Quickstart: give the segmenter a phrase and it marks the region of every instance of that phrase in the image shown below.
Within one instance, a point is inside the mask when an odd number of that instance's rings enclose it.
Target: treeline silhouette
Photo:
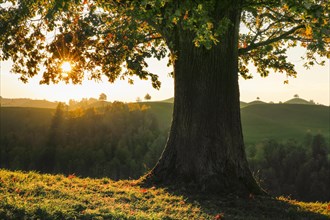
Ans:
[[[84,109],[80,107],[70,111],[67,105],[59,103],[47,127],[40,123],[30,123],[20,125],[18,121],[10,132],[1,132],[0,153],[0,167],[13,170],[35,170],[47,173],[54,173],[73,174],[84,177],[108,177],[115,180],[137,178],[144,174],[154,166],[160,156],[166,142],[168,130],[161,129],[156,118],[144,104],[115,102],[100,107]],[[251,168],[259,182],[265,190],[274,195],[289,195],[293,198],[306,201],[327,201],[330,197],[330,190],[326,187],[330,186],[330,169],[329,144],[322,135],[315,135],[307,134],[305,140],[301,141],[292,140],[282,143],[270,139],[254,145],[247,146],[247,154]]]
[[[307,134],[305,140],[301,142],[290,140],[284,143],[280,143],[273,140],[268,140],[258,144],[248,147],[247,151],[250,167],[258,181],[265,190],[276,196],[287,195],[299,200],[306,201],[330,201],[330,157],[329,144],[322,135],[315,135]]]
[[[137,178],[142,175],[156,163],[164,146],[166,135],[164,131],[160,131],[155,117],[148,112],[146,106],[137,104],[126,104],[119,102],[115,102],[102,108],[91,108],[86,110],[79,108],[72,111],[68,111],[68,107],[63,103],[59,103],[51,121],[50,129],[38,129],[39,136],[36,134],[32,125],[24,132],[2,134],[1,141],[1,167],[10,169],[33,170],[50,173],[55,173],[74,174],[81,176],[98,177],[102,177],[106,176],[116,180],[128,178]]]

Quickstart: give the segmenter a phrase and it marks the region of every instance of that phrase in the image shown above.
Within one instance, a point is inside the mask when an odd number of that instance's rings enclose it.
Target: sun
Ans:
[[[61,68],[64,73],[67,73],[71,71],[72,67],[71,68],[71,63],[69,61],[65,61],[61,64]]]

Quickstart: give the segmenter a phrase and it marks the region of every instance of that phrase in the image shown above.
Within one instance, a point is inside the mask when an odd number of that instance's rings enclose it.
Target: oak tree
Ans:
[[[145,100],[147,101],[151,100],[151,96],[148,92],[144,97]]]
[[[106,101],[107,99],[107,95],[105,93],[101,93],[99,96],[99,100],[102,101]]]
[[[297,76],[294,66],[288,59],[286,53],[289,49],[298,45],[306,48],[305,66],[308,67],[316,63],[323,64],[319,57],[330,55],[329,2],[324,0],[187,0],[183,1],[169,0],[72,0],[9,0],[0,2],[0,30],[1,60],[12,59],[14,63],[12,71],[19,74],[22,81],[27,82],[28,78],[43,72],[41,83],[56,83],[60,81],[80,83],[86,74],[91,79],[99,80],[104,74],[111,83],[120,78],[133,83],[132,76],[136,75],[141,79],[150,79],[153,86],[158,89],[160,85],[157,74],[148,71],[146,59],[152,57],[161,59],[167,56],[172,67],[175,87],[173,118],[168,140],[164,152],[156,165],[146,177],[145,182],[182,184],[207,192],[261,193],[261,191],[251,174],[245,155],[240,115],[238,76],[250,78],[251,74],[248,64],[253,63],[261,76],[267,76],[271,69],[289,76]],[[64,62],[71,62],[71,72],[62,73],[60,66]]]

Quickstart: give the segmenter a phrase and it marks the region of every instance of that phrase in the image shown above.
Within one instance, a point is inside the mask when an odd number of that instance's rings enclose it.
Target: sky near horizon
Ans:
[[[85,80],[82,85],[63,84],[65,83],[45,85],[39,85],[40,75],[29,80],[29,83],[25,84],[18,80],[20,76],[9,72],[12,64],[10,61],[0,61],[0,95],[5,98],[20,98],[43,99],[54,101],[63,101],[68,102],[71,98],[78,101],[84,98],[98,98],[101,93],[105,93],[109,101],[120,101],[129,102],[136,101],[137,97],[142,98],[149,92],[153,101],[162,100],[173,97],[174,91],[174,80],[167,74],[171,71],[171,67],[167,67],[167,61],[158,61],[155,59],[150,59],[148,63],[150,72],[157,73],[162,84],[161,89],[157,90],[152,87],[150,81],[139,80],[137,76],[134,85],[129,85],[126,81],[118,80],[113,84],[108,83],[106,79],[102,82],[98,82]],[[240,97],[241,101],[249,102],[255,100],[258,96],[262,101],[269,102],[283,102],[292,98],[296,93],[300,97],[307,100],[312,100],[319,104],[330,105],[330,59],[326,59],[325,66],[320,66],[316,65],[308,70],[303,67],[304,61],[299,58],[306,54],[306,48],[297,47],[288,52],[289,59],[296,67],[298,73],[297,78],[288,77],[284,74],[271,72],[269,76],[265,78],[260,77],[257,73],[253,73],[253,79],[245,80],[240,77]],[[289,84],[284,84],[284,80],[289,80]],[[244,33],[244,25],[241,29]]]
[[[171,71],[171,67],[167,67],[167,62],[150,59],[148,62],[150,70],[158,74],[162,85],[160,90],[156,90],[151,86],[151,82],[136,78],[134,85],[130,85],[125,81],[119,79],[112,85],[105,80],[98,83],[94,81],[85,80],[82,85],[76,85],[60,83],[55,85],[39,85],[40,75],[29,80],[29,83],[25,84],[18,80],[19,76],[10,72],[12,62],[8,61],[1,61],[0,78],[1,84],[0,95],[4,98],[20,98],[43,99],[54,101],[63,101],[68,102],[71,98],[78,101],[84,98],[98,98],[101,93],[105,93],[109,101],[115,101],[134,102],[139,97],[142,99],[148,92],[151,96],[153,101],[162,100],[173,97],[174,91],[174,86],[173,79],[167,74]],[[298,73],[297,78],[288,77],[284,74],[271,72],[269,76],[264,79],[257,74],[253,74],[253,79],[245,80],[240,77],[240,91],[241,101],[249,102],[255,100],[258,96],[262,101],[269,102],[283,102],[292,98],[296,93],[300,97],[307,100],[312,100],[319,104],[330,105],[330,60],[327,58],[325,66],[315,66],[307,70],[302,66],[304,62],[300,57],[304,55],[305,51],[303,48],[297,48],[288,53],[289,59],[296,67]],[[290,84],[283,84],[288,79]]]

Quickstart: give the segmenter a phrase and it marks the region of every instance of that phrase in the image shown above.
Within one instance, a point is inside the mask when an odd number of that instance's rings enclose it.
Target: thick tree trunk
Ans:
[[[192,42],[193,34],[183,30],[177,30],[176,46],[178,59],[174,62],[175,94],[172,125],[166,147],[159,161],[152,171],[147,175],[147,181],[166,183],[185,184],[206,192],[216,192],[225,193],[229,192],[244,193],[261,193],[260,189],[253,178],[248,166],[245,153],[241,126],[238,79],[238,53],[237,48],[238,40],[239,12],[230,14],[230,18],[236,25],[231,25],[219,44],[208,50],[201,47],[195,47]]]

